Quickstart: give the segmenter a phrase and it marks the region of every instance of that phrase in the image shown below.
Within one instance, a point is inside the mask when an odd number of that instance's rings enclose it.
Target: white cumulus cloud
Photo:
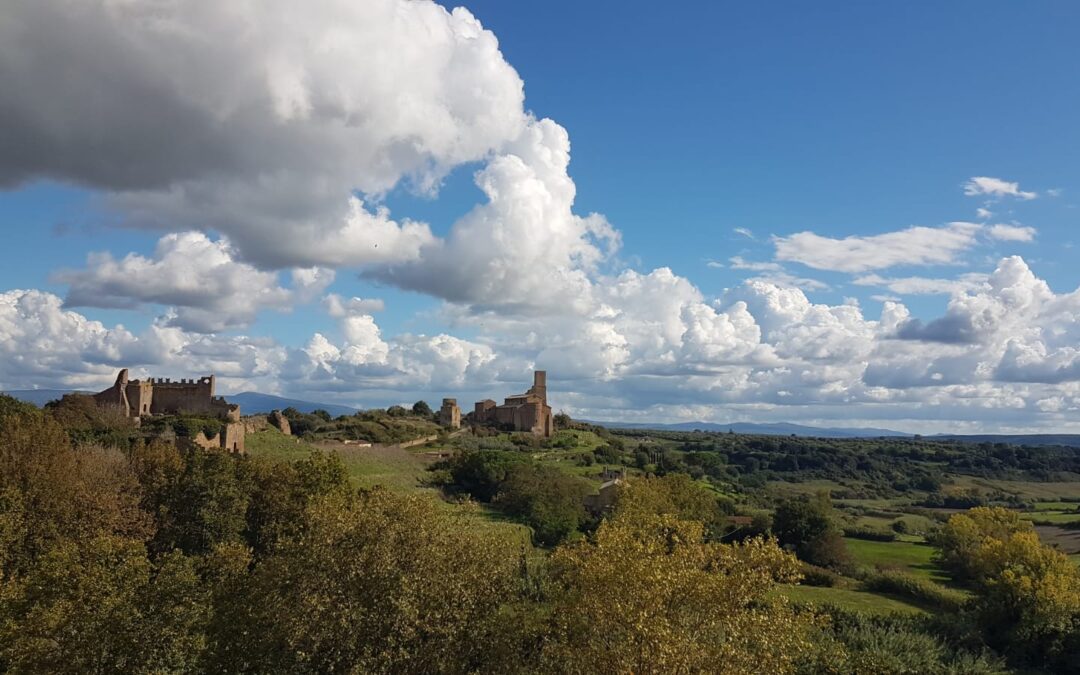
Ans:
[[[136,309],[146,304],[164,305],[169,308],[167,323],[184,329],[207,333],[251,325],[261,309],[290,310],[294,303],[312,300],[334,280],[334,271],[323,268],[301,268],[292,271],[292,289],[279,286],[277,273],[259,270],[236,259],[236,252],[227,239],[212,240],[201,232],[186,232],[167,235],[160,238],[151,257],[131,253],[118,260],[107,253],[90,253],[86,269],[62,271],[54,275],[56,280],[70,285],[65,304],[70,307],[95,307]]]
[[[10,186],[38,179],[56,179],[103,190],[106,202],[130,225],[175,230],[213,228],[230,237],[244,259],[275,267],[358,264],[413,259],[431,237],[426,224],[392,221],[384,209],[367,207],[353,192],[378,195],[406,181],[419,191],[432,192],[452,167],[484,159],[521,135],[527,124],[522,81],[500,53],[496,37],[463,7],[449,11],[429,0],[326,0],[241,3],[196,0],[192,2],[39,0],[4,4],[0,16],[0,125],[5,131],[0,147],[0,184]]]
[[[954,222],[942,227],[915,226],[903,230],[868,236],[850,236],[842,238],[826,237],[807,231],[787,236],[773,236],[777,260],[797,262],[815,269],[857,273],[903,265],[938,265],[955,263],[959,254],[975,246],[981,225],[965,222]]]
[[[1015,197],[1022,200],[1032,200],[1038,196],[1036,192],[1021,190],[1018,182],[1012,182],[993,177],[980,176],[969,179],[963,186],[964,194],[968,196]]]
[[[1022,226],[1006,224],[993,224],[987,230],[987,234],[993,239],[1001,241],[1020,242],[1029,242],[1034,240],[1036,233],[1036,229],[1029,226]]]

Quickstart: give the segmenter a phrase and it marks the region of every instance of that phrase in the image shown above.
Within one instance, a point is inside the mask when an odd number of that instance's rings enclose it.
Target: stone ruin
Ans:
[[[495,401],[489,399],[475,403],[473,422],[477,424],[493,424],[518,431],[524,431],[548,438],[554,434],[553,414],[546,397],[546,371],[539,370],[534,372],[534,385],[523,394],[506,397],[503,405],[497,405]]]
[[[454,398],[444,398],[439,413],[439,422],[442,427],[450,429],[459,429],[461,425],[461,411]]]
[[[205,448],[219,448],[243,454],[245,430],[238,405],[228,403],[223,397],[214,395],[215,375],[195,379],[182,379],[175,382],[170,379],[129,380],[128,368],[120,371],[113,386],[92,396],[98,406],[119,408],[127,418],[139,419],[144,416],[189,414],[207,417],[216,417],[224,421],[224,430],[209,439],[201,432],[189,441]]]
[[[282,413],[280,410],[272,410],[267,419],[268,423],[285,435],[291,435],[291,426],[287,418]]]

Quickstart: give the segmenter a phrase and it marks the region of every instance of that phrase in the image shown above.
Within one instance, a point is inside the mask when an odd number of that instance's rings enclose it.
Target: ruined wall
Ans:
[[[285,435],[291,435],[291,426],[287,418],[278,410],[272,410],[267,419],[268,423]]]
[[[177,439],[178,443],[194,445],[209,450],[215,450],[219,449],[241,454],[246,454],[245,443],[245,424],[241,422],[227,424],[220,433],[207,437],[203,431],[199,431],[195,436],[183,439]]]
[[[216,414],[227,412],[219,406],[214,406],[214,376],[209,376],[197,380],[185,379],[175,382],[169,379],[151,379],[146,382],[152,387],[151,414],[175,414],[182,413],[205,414]],[[129,386],[129,398],[131,387]]]
[[[242,422],[231,422],[226,425],[222,435],[220,447],[230,452],[242,454],[246,454],[245,443],[245,428]]]

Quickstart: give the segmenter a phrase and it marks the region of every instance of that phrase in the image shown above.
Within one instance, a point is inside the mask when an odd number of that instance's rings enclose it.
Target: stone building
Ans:
[[[439,413],[439,422],[441,426],[450,429],[459,429],[461,425],[461,411],[454,398],[444,398]]]
[[[473,415],[474,424],[493,424],[519,431],[528,431],[540,436],[549,437],[554,433],[553,415],[546,396],[546,371],[534,371],[534,384],[527,392],[505,398],[504,404],[499,405],[489,399],[475,403]]]
[[[244,452],[244,430],[238,405],[228,403],[223,397],[214,395],[215,379],[213,375],[197,379],[182,379],[176,382],[168,379],[129,380],[128,369],[121,369],[113,386],[92,396],[98,406],[119,408],[128,418],[139,418],[143,416],[188,414],[222,419],[225,423],[223,431],[210,439],[192,439],[203,447],[218,447],[236,452]]]

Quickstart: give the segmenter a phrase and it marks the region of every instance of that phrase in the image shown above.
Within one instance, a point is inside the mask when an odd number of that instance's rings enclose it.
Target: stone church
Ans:
[[[522,394],[506,397],[503,405],[497,405],[495,401],[489,399],[477,402],[474,409],[473,422],[479,424],[495,424],[502,427],[512,428],[516,431],[525,431],[548,438],[554,434],[554,428],[552,410],[547,401],[546,371],[534,371],[534,384],[529,390]]]

